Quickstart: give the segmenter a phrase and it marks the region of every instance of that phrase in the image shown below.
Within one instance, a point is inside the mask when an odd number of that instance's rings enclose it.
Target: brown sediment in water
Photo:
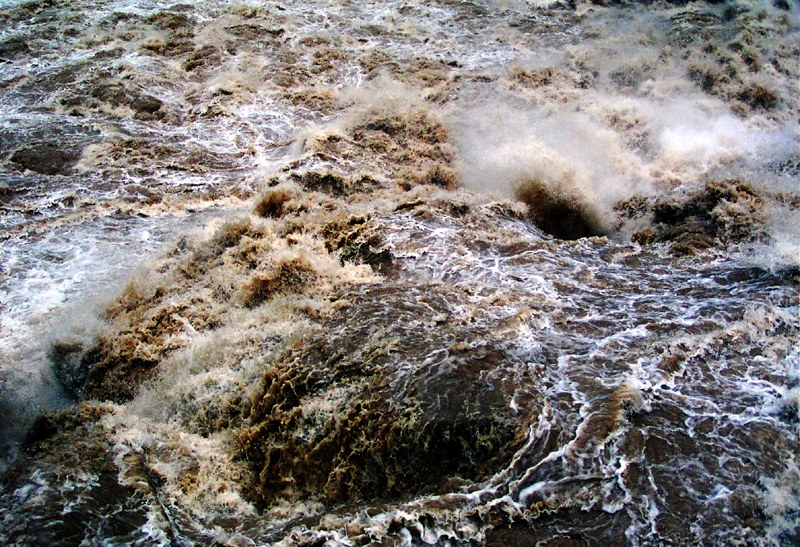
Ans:
[[[242,300],[244,305],[249,308],[255,307],[278,294],[289,292],[301,292],[306,285],[313,282],[316,276],[316,272],[312,264],[306,259],[302,257],[293,257],[280,260],[275,266],[273,270],[253,276],[250,281],[245,284],[242,290]]]
[[[181,13],[177,11],[160,11],[147,18],[147,22],[157,29],[168,30],[189,29],[193,28],[195,24],[192,18],[184,13]]]
[[[73,396],[89,399],[123,401],[131,399],[142,384],[157,374],[157,367],[167,355],[185,346],[188,341],[185,330],[202,331],[218,326],[224,313],[220,304],[201,292],[182,297],[173,290],[171,295],[161,286],[142,290],[134,285],[130,285],[107,314],[107,319],[114,322],[114,328],[91,343],[56,343],[51,350],[51,358],[57,375]]]
[[[110,174],[122,170],[129,170],[143,176],[151,175],[160,170],[195,173],[207,173],[212,170],[236,170],[242,168],[242,154],[212,151],[198,144],[184,145],[180,146],[168,143],[155,143],[149,140],[132,138],[111,138],[100,144],[88,146],[79,164],[82,169],[96,169]]]
[[[670,243],[674,255],[690,255],[712,247],[731,245],[765,238],[766,209],[763,198],[747,183],[737,180],[709,181],[704,187],[692,192],[675,195],[667,195],[649,200],[634,198],[616,205],[624,220],[647,215],[652,219],[651,225],[634,233],[633,240],[640,244],[659,243]]]
[[[603,511],[607,499],[618,500],[616,487],[638,495],[668,496],[670,512],[656,521],[665,534],[680,534],[688,516],[700,510],[694,501],[685,501],[686,486],[668,481],[669,464],[682,457],[699,453],[702,443],[683,434],[687,417],[671,402],[643,394],[627,383],[600,387],[590,369],[575,377],[589,401],[546,392],[561,378],[557,361],[574,338],[561,338],[570,325],[541,326],[534,334],[536,343],[555,344],[541,354],[516,353],[512,339],[543,317],[555,318],[555,302],[507,293],[480,295],[482,283],[461,288],[450,282],[422,282],[409,272],[422,266],[407,254],[394,258],[396,271],[372,284],[344,281],[318,285],[323,272],[315,261],[325,255],[336,265],[368,262],[394,234],[386,226],[407,214],[404,226],[425,223],[418,235],[405,235],[415,256],[430,243],[414,241],[430,228],[445,225],[471,237],[458,240],[473,253],[487,252],[538,270],[557,257],[557,242],[502,237],[498,216],[520,227],[522,217],[505,204],[489,204],[464,193],[419,187],[409,193],[386,190],[338,197],[323,192],[289,192],[297,203],[275,216],[252,216],[223,225],[208,239],[182,242],[151,271],[172,272],[181,282],[165,293],[229,290],[220,300],[239,310],[223,321],[220,337],[251,331],[235,342],[219,376],[201,374],[206,354],[189,354],[170,364],[178,349],[155,367],[164,377],[150,389],[150,404],[157,404],[174,383],[186,380],[181,368],[201,367],[193,388],[168,394],[171,411],[147,451],[136,446],[145,419],[127,415],[116,424],[117,456],[128,480],[139,480],[141,495],[184,500],[207,494],[215,478],[198,469],[200,457],[188,447],[189,439],[225,439],[209,459],[225,457],[245,470],[229,473],[224,486],[253,502],[261,512],[261,530],[270,529],[277,541],[305,524],[302,540],[330,530],[349,530],[355,544],[369,543],[368,525],[354,515],[365,507],[392,523],[379,532],[390,538],[408,514],[414,523],[469,522],[487,542],[558,539],[566,525],[580,538],[622,538],[633,519],[626,511]],[[292,259],[313,234],[316,255],[303,254],[319,273],[287,274],[269,280],[263,301],[249,309],[237,299],[253,275],[274,273],[276,265]],[[706,366],[707,355],[693,355],[690,361],[675,348],[647,346],[634,356],[657,367],[666,379],[682,377],[685,370]],[[283,319],[307,324],[287,336],[268,329],[281,301],[318,295],[314,308],[298,301]],[[154,306],[157,288],[140,287],[120,309]],[[533,309],[498,324],[481,316],[522,302]],[[289,507],[315,507],[307,520],[271,525]],[[501,483],[497,473],[514,482],[505,505],[506,483],[483,505],[481,489]],[[652,332],[658,342],[673,340],[676,331],[688,334],[693,327],[675,324],[666,332]],[[545,406],[560,417],[544,419],[553,427],[532,435]],[[518,500],[517,491],[541,482],[549,485]],[[580,297],[568,278],[558,294]],[[628,374],[628,365],[603,361],[602,366]],[[608,285],[587,275],[581,279],[595,290]],[[595,320],[601,332],[615,332],[606,318]],[[753,497],[737,489],[746,513]],[[220,522],[222,528],[240,526],[244,517]],[[564,456],[545,462],[542,457],[556,453],[565,446]],[[649,465],[658,477],[657,487],[649,483]],[[289,285],[274,292],[272,283],[282,279]],[[683,426],[668,429],[658,420],[670,420]],[[734,333],[707,351],[720,351]],[[729,522],[740,523],[740,517],[713,514]],[[655,409],[642,409],[643,396]],[[634,350],[618,347],[621,357]],[[590,328],[582,335],[601,336]],[[134,440],[124,438],[126,426]]]
[[[779,33],[790,29],[793,25],[787,17],[766,17],[763,11],[749,10],[745,7],[731,7],[727,16],[733,18],[732,32],[716,34],[714,27],[720,28],[720,20],[709,13],[705,14],[689,11],[673,16],[672,21],[676,27],[688,27],[695,26],[709,28],[708,37],[701,48],[695,47],[689,48],[686,53],[686,73],[703,91],[726,100],[738,114],[745,116],[754,113],[768,113],[785,107],[784,101],[792,98],[776,76],[786,70],[786,66],[793,63],[791,56],[797,54],[798,48],[782,42],[768,48],[757,40],[756,36],[775,31]],[[697,41],[699,35],[684,31],[685,40],[690,43]],[[697,20],[699,15],[705,15],[707,20]]]
[[[579,428],[576,436],[569,447],[568,454],[585,451],[587,446],[593,444],[601,444],[606,441],[613,432],[618,428],[626,410],[634,410],[641,405],[642,396],[637,390],[627,385],[622,385],[608,395],[601,397],[597,404],[593,405],[592,410]]]
[[[322,231],[327,251],[338,254],[342,263],[348,261],[370,265],[379,272],[386,276],[391,269],[392,254],[386,247],[379,225],[367,216],[358,215],[336,220],[324,226]]]
[[[523,443],[538,408],[536,394],[520,388],[506,362],[513,359],[489,333],[448,326],[448,300],[460,295],[433,297],[441,288],[418,289],[386,283],[373,292],[352,288],[375,280],[373,270],[391,275],[393,257],[386,247],[380,214],[401,211],[410,199],[419,214],[431,216],[435,207],[462,218],[471,213],[469,205],[452,202],[446,188],[455,185],[446,130],[423,110],[402,114],[363,114],[334,138],[325,135],[306,144],[307,156],[274,177],[254,205],[254,215],[224,223],[209,237],[198,240],[183,239],[150,270],[157,275],[136,278],[105,312],[111,326],[92,343],[54,345],[52,355],[64,385],[79,397],[128,401],[143,386],[158,381],[168,364],[198,336],[241,324],[257,341],[260,322],[308,318],[314,326],[294,343],[284,340],[278,355],[263,363],[262,382],[253,392],[204,405],[190,426],[207,434],[225,429],[236,434],[238,456],[252,474],[238,485],[248,497],[266,509],[282,498],[335,504],[364,499],[395,499],[484,480]],[[304,169],[305,164],[323,156],[357,168],[350,174],[331,169]],[[415,374],[399,366],[401,354],[416,364],[440,352],[449,364],[430,364]],[[251,359],[263,351],[256,342],[238,350]],[[522,411],[508,407],[510,397],[529,402]],[[270,314],[284,306],[283,316],[272,319],[258,311],[266,305]],[[334,338],[315,335],[347,326]],[[434,173],[420,179],[417,172],[421,164]],[[384,205],[372,205],[376,191]]]
[[[222,61],[222,57],[218,48],[212,45],[205,45],[194,50],[182,65],[183,69],[189,72],[204,68],[202,69],[213,67],[219,65]]]
[[[275,187],[269,188],[262,193],[254,208],[254,213],[260,217],[269,218],[279,218],[286,212],[290,211],[298,212],[302,207],[302,200],[299,200],[301,189],[293,184],[280,184]]]
[[[170,355],[190,344],[198,333],[210,332],[229,324],[233,317],[277,298],[304,299],[323,293],[338,285],[369,280],[372,274],[368,267],[360,266],[369,260],[370,246],[378,246],[380,241],[376,232],[360,241],[358,234],[349,235],[348,222],[341,211],[321,209],[319,200],[328,200],[321,194],[297,196],[300,205],[291,213],[271,222],[257,217],[245,217],[222,224],[211,236],[195,241],[183,237],[148,275],[135,278],[104,313],[110,327],[92,342],[66,340],[53,346],[51,356],[62,383],[74,397],[125,401],[131,399],[142,384],[157,377],[161,366]]]
[[[28,42],[22,37],[16,36],[0,42],[0,59],[7,61],[15,59],[31,52]]]
[[[128,83],[112,78],[101,78],[96,82],[88,83],[88,90],[81,89],[78,93],[64,95],[59,102],[69,115],[82,115],[88,111],[96,111],[110,107],[125,107],[131,110],[135,119],[144,121],[151,120],[163,120],[168,113],[163,101]]]
[[[499,463],[508,459],[523,441],[533,407],[518,414],[506,404],[517,388],[503,364],[510,358],[499,345],[477,332],[471,333],[454,330],[439,319],[448,313],[446,297],[431,286],[423,291],[384,283],[378,288],[342,295],[354,305],[345,305],[325,321],[324,331],[337,333],[320,340],[299,340],[272,363],[252,398],[249,418],[238,436],[242,458],[251,466],[256,483],[244,486],[250,498],[267,507],[277,499],[322,499],[328,503],[376,499],[394,499],[427,492],[433,493],[454,480],[480,481]],[[405,370],[402,363],[414,363],[417,371]],[[425,364],[436,354],[448,365],[435,361]]]
[[[284,203],[293,209],[297,207],[290,195],[298,190],[324,193],[335,199],[381,190],[396,190],[407,191],[419,186],[434,186],[452,190],[458,186],[458,177],[455,167],[455,151],[443,122],[424,104],[383,105],[379,103],[347,115],[343,122],[325,130],[312,131],[301,137],[302,155],[278,171],[267,183],[268,187],[256,207],[256,214],[269,217],[280,214]],[[339,208],[340,203],[330,205]]]
[[[562,240],[606,233],[589,176],[574,180],[568,154],[561,169],[541,168],[517,193],[521,201],[499,204],[458,189],[454,147],[437,106],[497,86],[534,108],[588,112],[639,152],[656,154],[656,128],[643,112],[663,97],[646,90],[660,75],[658,65],[629,63],[599,68],[572,54],[584,42],[594,48],[591,34],[566,36],[570,67],[521,67],[501,76],[463,67],[486,59],[430,58],[421,28],[373,24],[354,27],[354,36],[322,32],[303,35],[301,19],[318,15],[306,7],[234,8],[224,9],[224,21],[199,28],[184,5],[153,17],[115,14],[90,48],[103,44],[150,55],[144,63],[170,69],[151,87],[142,79],[73,79],[88,90],[84,100],[66,95],[61,105],[86,116],[133,117],[139,126],[158,135],[115,136],[89,151],[82,166],[110,176],[235,170],[243,159],[170,136],[164,125],[183,121],[193,131],[221,122],[225,129],[244,120],[234,112],[239,105],[303,113],[288,126],[325,121],[294,144],[295,161],[274,173],[252,206],[254,213],[182,239],[140,273],[104,313],[108,324],[96,339],[59,341],[50,352],[62,385],[75,396],[128,402],[89,425],[51,416],[37,426],[24,472],[34,483],[36,462],[73,447],[90,455],[86,469],[73,459],[66,464],[82,471],[116,467],[128,500],[146,500],[152,528],[171,541],[295,543],[402,541],[503,544],[694,540],[689,527],[714,538],[766,536],[759,481],[763,460],[775,461],[777,428],[755,423],[746,431],[727,429],[715,438],[713,418],[703,418],[696,429],[681,408],[716,378],[714,369],[743,339],[780,340],[795,327],[752,335],[747,328],[715,341],[706,355],[693,354],[691,344],[668,344],[677,336],[711,338],[724,320],[716,316],[719,286],[768,281],[688,270],[659,250],[596,238],[576,245],[538,236],[525,221]],[[631,199],[622,209],[652,230],[638,230],[637,242],[669,242],[675,252],[757,239],[763,199],[735,183],[676,198]],[[735,98],[771,120],[789,107],[782,97],[773,105],[764,53],[741,50],[751,88],[710,86],[708,94]],[[84,220],[116,206],[126,214],[168,210],[160,176],[147,177],[104,205],[90,205]],[[518,38],[513,51],[535,51],[525,41],[550,24],[579,25],[583,16],[537,12],[535,16],[503,14],[501,39]],[[690,475],[671,476],[686,455],[731,493],[702,500]],[[232,147],[259,156],[265,122],[258,110]],[[787,355],[747,353],[746,348],[723,363],[740,377],[746,367]],[[650,386],[664,378],[676,385],[643,394],[654,409],[637,412],[642,394],[623,382],[632,376]],[[491,24],[492,8],[447,1],[458,17],[481,15],[480,25]],[[746,464],[728,458],[727,443],[743,443],[753,430],[762,446],[748,448]],[[593,106],[608,82],[639,107],[617,104]],[[682,14],[668,25],[715,29],[716,18]],[[399,37],[414,46],[414,59],[374,46]],[[411,86],[397,102],[379,72]],[[80,488],[48,509],[56,517],[84,492]],[[671,309],[700,302],[702,321]],[[183,522],[210,530],[208,537],[183,536]],[[750,483],[740,489],[719,462],[723,460]],[[353,99],[346,87],[364,76],[366,93]],[[11,502],[20,523],[33,498]],[[50,483],[73,488],[68,468]],[[7,500],[29,487],[20,480],[11,484]],[[257,517],[238,496],[241,491],[263,512]],[[249,63],[261,54],[270,56],[268,66]],[[662,53],[667,61],[682,54],[678,47]],[[739,313],[727,300],[721,315]],[[82,197],[69,197],[69,207],[81,207]],[[404,4],[399,13],[424,9]],[[692,34],[675,32],[676,44]],[[675,286],[689,296],[673,299]]]
[[[25,146],[16,151],[10,156],[9,161],[24,169],[47,175],[67,175],[71,173],[81,157],[81,150],[75,148],[68,143],[43,142]]]
[[[53,544],[80,543],[93,534],[121,538],[135,536],[139,528],[147,522],[147,507],[134,488],[119,483],[119,470],[114,462],[113,442],[99,420],[113,411],[109,406],[94,404],[81,404],[66,410],[46,414],[37,419],[27,437],[25,453],[3,475],[4,487],[17,492],[25,499],[34,495],[38,500],[27,509],[24,522],[4,528],[4,538],[14,544],[48,543]],[[31,482],[32,469],[38,469],[38,482]],[[61,515],[56,521],[49,520],[53,513]],[[82,496],[74,496],[75,489],[82,489]]]
[[[254,206],[255,217],[245,217],[223,224],[210,238],[195,243],[183,238],[150,279],[135,279],[105,313],[112,326],[93,342],[54,344],[51,355],[62,383],[74,397],[125,401],[132,398],[142,384],[157,377],[162,363],[172,354],[188,345],[196,333],[212,331],[226,325],[238,308],[253,309],[277,297],[304,297],[365,276],[354,269],[358,263],[387,272],[391,261],[376,224],[366,215],[348,215],[348,201],[361,193],[386,186],[388,181],[410,188],[418,183],[409,176],[421,161],[411,151],[421,151],[428,155],[433,169],[444,169],[449,156],[445,130],[425,113],[414,112],[406,116],[368,118],[351,129],[353,137],[322,141],[334,147],[324,153],[345,156],[353,163],[365,166],[374,157],[375,141],[389,135],[402,141],[404,149],[394,143],[378,164],[411,165],[383,182],[374,178],[375,169],[353,177],[333,171],[301,170],[299,165],[292,166],[274,180]],[[315,144],[307,158],[312,159],[322,153]],[[277,183],[282,178],[293,182]]]
[[[344,196],[365,191],[371,188],[377,188],[381,187],[381,182],[369,174],[363,174],[355,176],[347,176],[330,169],[320,169],[288,174],[289,180],[308,191],[320,192],[337,196]]]
[[[570,195],[569,191],[554,189],[538,181],[528,180],[519,185],[516,190],[516,197],[528,206],[528,218],[544,232],[560,239],[571,240],[587,237],[603,235],[604,231],[595,212],[577,196]]]

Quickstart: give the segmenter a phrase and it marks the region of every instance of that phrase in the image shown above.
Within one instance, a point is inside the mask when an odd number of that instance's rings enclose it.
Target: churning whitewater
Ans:
[[[0,4],[0,404],[0,543],[7,545],[796,545],[800,539],[800,485],[798,416],[800,224],[800,5],[794,0],[564,0],[300,1],[2,0]]]

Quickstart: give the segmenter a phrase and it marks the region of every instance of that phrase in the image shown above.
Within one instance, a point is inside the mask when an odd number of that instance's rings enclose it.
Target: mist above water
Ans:
[[[798,143],[798,6],[793,2],[594,3],[549,1],[441,2],[420,5],[394,2],[293,3],[2,2],[0,41],[0,275],[0,395],[14,426],[3,433],[7,468],[1,495],[4,543],[58,542],[280,544],[508,544],[578,538],[590,542],[793,543],[797,532],[797,391]]]

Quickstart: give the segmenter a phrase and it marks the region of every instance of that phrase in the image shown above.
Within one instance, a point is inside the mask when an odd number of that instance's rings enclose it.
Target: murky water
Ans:
[[[0,2],[0,405],[4,411],[0,539],[7,544],[441,545],[630,544],[795,544],[800,528],[798,449],[798,112],[799,7],[795,2],[655,3],[513,2],[80,2]]]

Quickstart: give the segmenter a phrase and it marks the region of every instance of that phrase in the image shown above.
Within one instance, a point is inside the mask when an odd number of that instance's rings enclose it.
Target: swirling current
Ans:
[[[800,209],[800,6],[795,0],[550,0],[316,1],[0,0],[0,327],[0,543],[7,545],[795,545],[800,539],[798,432]]]

